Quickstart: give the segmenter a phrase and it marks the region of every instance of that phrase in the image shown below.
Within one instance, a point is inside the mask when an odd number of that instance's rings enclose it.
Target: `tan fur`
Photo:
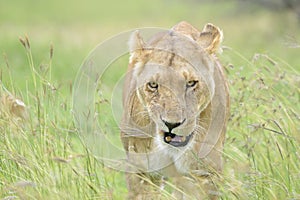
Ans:
[[[215,183],[218,178],[217,174],[222,171],[222,156],[223,144],[225,139],[226,123],[229,111],[229,98],[227,84],[225,80],[222,67],[216,57],[215,53],[220,51],[220,46],[223,36],[219,28],[211,24],[207,24],[201,32],[186,22],[181,22],[167,32],[159,33],[145,43],[137,31],[132,34],[129,43],[131,55],[123,93],[123,104],[124,110],[121,128],[121,138],[128,157],[129,167],[128,165],[127,181],[129,193],[129,199],[161,199],[161,189],[162,177],[169,177],[175,186],[173,196],[177,199],[204,199],[208,197],[212,199],[217,198],[217,187]],[[169,132],[176,134],[176,138],[181,138],[183,142],[192,135],[191,139],[185,146],[172,146],[164,141],[165,134]],[[181,124],[171,130],[167,126],[166,121],[173,124]],[[166,137],[166,141],[172,141],[170,137]]]

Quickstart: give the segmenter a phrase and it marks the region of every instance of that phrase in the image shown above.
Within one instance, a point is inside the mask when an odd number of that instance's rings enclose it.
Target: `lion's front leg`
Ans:
[[[216,182],[217,182],[217,177],[214,175],[203,174],[202,172],[198,173],[194,173],[189,176],[185,176],[177,177],[173,178],[174,184],[177,188],[174,188],[173,197],[179,200],[193,199],[198,200],[207,199],[214,200],[219,198],[219,194]]]
[[[160,176],[154,176],[149,174],[139,173],[127,173],[126,175],[128,191],[128,199],[133,200],[156,200],[161,198],[161,189],[160,187],[162,179]]]
[[[132,137],[132,138],[123,139],[124,145],[127,151],[128,161],[128,167],[126,175],[127,184],[128,192],[128,199],[133,200],[148,200],[154,199],[152,200],[160,199],[162,179],[162,177],[159,173],[153,172],[149,169],[153,169],[148,164],[152,163],[148,153],[152,153],[151,152],[152,139],[146,138],[136,138]]]

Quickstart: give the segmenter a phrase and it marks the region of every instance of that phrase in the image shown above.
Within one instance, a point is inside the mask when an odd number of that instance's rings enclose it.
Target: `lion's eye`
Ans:
[[[153,89],[157,89],[158,87],[158,83],[157,83],[153,81],[149,81],[151,82],[147,82],[149,83],[147,84],[149,88],[153,90]]]
[[[189,87],[193,87],[199,82],[196,80],[191,80],[187,82],[186,86]]]

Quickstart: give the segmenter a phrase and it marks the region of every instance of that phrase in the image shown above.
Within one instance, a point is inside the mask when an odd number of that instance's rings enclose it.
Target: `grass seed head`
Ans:
[[[21,37],[19,37],[19,40],[23,46],[27,49],[25,40]]]
[[[29,39],[27,35],[25,35],[25,39],[21,37],[19,37],[19,40],[23,46],[24,46],[26,50],[30,50],[30,44]]]
[[[27,107],[23,101],[14,97],[15,96],[9,95],[5,95],[1,97],[1,102],[0,102],[2,110],[0,111],[5,112],[13,116],[18,117],[23,119],[27,119],[28,117],[27,111]]]
[[[50,59],[54,58],[53,57],[54,50],[53,45],[54,44],[50,44]]]
[[[30,49],[30,44],[29,40],[28,35],[25,35],[25,39],[27,48]]]

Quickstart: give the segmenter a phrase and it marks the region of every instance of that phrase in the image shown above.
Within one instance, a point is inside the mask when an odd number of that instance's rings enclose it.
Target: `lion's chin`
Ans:
[[[164,142],[175,147],[183,147],[187,145],[192,137],[193,137],[194,133],[195,132],[193,132],[187,136],[180,136],[170,132],[162,132],[163,136],[163,138]]]

